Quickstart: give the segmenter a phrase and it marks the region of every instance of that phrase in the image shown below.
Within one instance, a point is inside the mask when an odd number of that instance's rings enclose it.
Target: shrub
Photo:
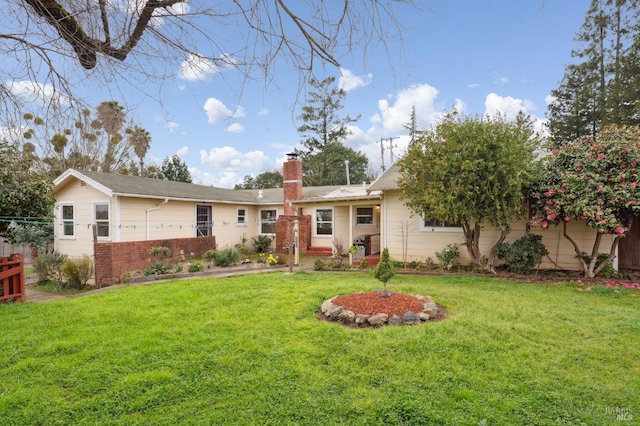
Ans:
[[[549,254],[542,242],[542,236],[533,234],[528,234],[511,243],[513,244],[505,243],[500,244],[493,249],[498,258],[506,262],[508,271],[523,274],[530,274],[542,261],[543,256]]]
[[[152,264],[143,271],[144,275],[148,276],[149,275],[161,275],[168,274],[169,272],[169,266],[162,262],[157,262]]]
[[[86,254],[80,258],[74,259],[67,259],[62,266],[62,272],[67,281],[67,286],[72,286],[80,289],[88,284],[86,283],[93,277],[94,271],[94,265],[92,259]]]
[[[613,267],[612,261],[609,261],[607,265],[602,268],[598,274],[599,277],[605,278],[609,278],[613,277],[616,273]],[[609,257],[609,253],[598,253],[596,261],[596,265],[601,264],[605,259]],[[588,265],[591,260],[591,255],[584,252],[583,251],[582,256],[583,259]]]
[[[325,269],[325,265],[323,261],[319,259],[316,259],[314,263],[314,268],[312,268],[316,271],[321,271]]]
[[[189,265],[188,272],[194,273],[195,272],[203,272],[205,268],[203,262],[201,261],[196,260],[192,260]]]
[[[169,248],[164,246],[155,246],[150,249],[150,255],[154,257],[163,260],[167,259],[171,254],[171,252]]]
[[[238,251],[232,248],[228,248],[215,252],[214,257],[214,262],[216,266],[225,267],[231,266],[235,265],[238,261],[240,257]]]
[[[384,291],[382,296],[387,297],[391,296],[391,293],[387,289],[387,283],[395,274],[395,269],[393,263],[390,259],[388,248],[385,247],[383,250],[380,261],[376,267],[374,274],[375,278],[383,282],[384,286]]]
[[[62,268],[68,256],[54,250],[51,254],[42,254],[35,259],[32,265],[39,279],[51,279],[56,281],[61,284],[63,281],[63,273]]]
[[[248,240],[244,234],[240,237],[240,242],[234,245],[234,247],[242,256],[246,257],[250,254],[252,250],[250,246],[248,244]],[[271,243],[270,241],[268,245],[272,244]]]
[[[449,244],[440,252],[436,252],[436,258],[438,259],[441,269],[445,269],[449,270],[458,265],[458,260],[460,255],[459,248],[457,244]]]
[[[269,247],[270,247],[273,239],[265,235],[259,235],[255,237],[253,237],[252,242],[254,250],[257,253],[265,253]]]
[[[215,259],[216,251],[212,249],[206,251],[203,256],[203,260],[205,260],[208,264],[208,266],[210,266],[214,263]]]

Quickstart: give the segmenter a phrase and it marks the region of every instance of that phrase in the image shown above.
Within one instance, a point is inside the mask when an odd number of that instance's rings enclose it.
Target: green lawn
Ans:
[[[632,424],[640,418],[640,291],[599,289],[579,292],[576,285],[545,285],[507,282],[468,276],[415,277],[395,276],[389,283],[389,290],[432,296],[449,310],[448,320],[416,326],[373,329],[350,329],[315,318],[321,302],[335,295],[377,288],[380,284],[368,274],[297,273],[292,275],[277,273],[239,277],[190,279],[121,289],[57,302],[0,305],[0,424],[123,424],[326,424],[576,425]]]

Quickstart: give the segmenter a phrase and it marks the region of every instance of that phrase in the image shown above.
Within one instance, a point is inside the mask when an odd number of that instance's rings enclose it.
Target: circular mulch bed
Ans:
[[[336,296],[323,302],[319,314],[320,319],[335,322],[352,327],[379,327],[385,325],[417,325],[424,322],[441,320],[447,317],[446,307],[436,304],[431,296],[410,295],[393,292],[387,297],[383,297],[381,290],[372,292],[360,292],[347,295]]]

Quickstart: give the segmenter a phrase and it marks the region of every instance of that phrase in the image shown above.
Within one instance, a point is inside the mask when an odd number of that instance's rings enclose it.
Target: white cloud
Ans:
[[[415,106],[418,128],[423,129],[428,128],[442,116],[442,113],[436,110],[435,104],[435,100],[438,94],[438,90],[427,84],[413,86],[400,92],[391,98],[391,102],[387,99],[382,99],[378,101],[378,105],[379,113],[376,113],[371,119],[373,127],[366,133],[373,134],[378,134],[385,137],[401,134],[407,134],[407,129],[403,126],[410,121],[413,106]]]
[[[54,86],[30,81],[7,81],[4,85],[7,91],[13,95],[22,99],[27,102],[41,105],[45,105],[54,102],[63,105],[69,104],[69,99],[56,90]]]
[[[498,112],[504,115],[507,119],[511,120],[515,119],[520,111],[526,114],[530,114],[531,111],[535,109],[535,105],[531,101],[527,100],[517,99],[510,96],[503,97],[491,92],[485,99],[485,113],[491,116]]]
[[[208,118],[208,124],[216,124],[221,122],[232,117],[242,117],[245,115],[242,107],[237,107],[235,111],[228,109],[222,102],[215,98],[208,98],[204,105],[204,109]]]
[[[245,130],[243,126],[239,123],[233,123],[226,128],[225,131],[231,133],[243,133]]]
[[[545,97],[545,101],[547,106],[553,103],[556,99],[556,97],[552,95],[548,95]]]
[[[269,114],[269,110],[265,108],[263,108],[259,110],[257,114],[259,116],[267,116]]]
[[[242,153],[235,148],[230,146],[212,148],[209,152],[200,149],[200,159],[202,164],[211,166],[217,169],[229,171],[249,170],[258,171],[264,171],[265,166],[269,166],[269,158],[263,151],[251,151],[246,153]],[[248,171],[243,174],[250,174]]]
[[[471,83],[467,84],[467,87],[471,89],[474,89],[479,87],[479,84],[477,83]]]
[[[182,158],[183,157],[189,152],[189,147],[187,146],[185,146],[180,148],[176,151],[176,155],[177,155]]]
[[[341,75],[338,82],[338,87],[348,92],[359,87],[363,87],[369,85],[372,80],[372,73],[362,76],[358,76],[354,75],[351,71],[343,68],[340,68]]]
[[[181,63],[178,74],[179,78],[189,81],[195,81],[206,80],[220,71],[219,66],[212,60],[199,55],[191,54]]]

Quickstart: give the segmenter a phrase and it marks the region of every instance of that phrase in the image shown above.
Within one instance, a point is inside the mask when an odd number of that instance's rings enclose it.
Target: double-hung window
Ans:
[[[97,236],[98,238],[107,239],[110,237],[109,206],[109,203],[94,203],[94,222],[96,226]]]
[[[237,207],[237,216],[236,225],[239,226],[246,226],[247,224],[247,210],[244,208]]]
[[[74,217],[75,215],[75,211],[74,204],[61,204],[61,209],[62,227],[61,238],[73,238],[75,235],[75,221]]]
[[[276,229],[277,209],[264,209],[260,211],[260,230],[261,234],[276,234]]]
[[[315,234],[318,236],[333,236],[333,208],[318,208],[315,212]]]

